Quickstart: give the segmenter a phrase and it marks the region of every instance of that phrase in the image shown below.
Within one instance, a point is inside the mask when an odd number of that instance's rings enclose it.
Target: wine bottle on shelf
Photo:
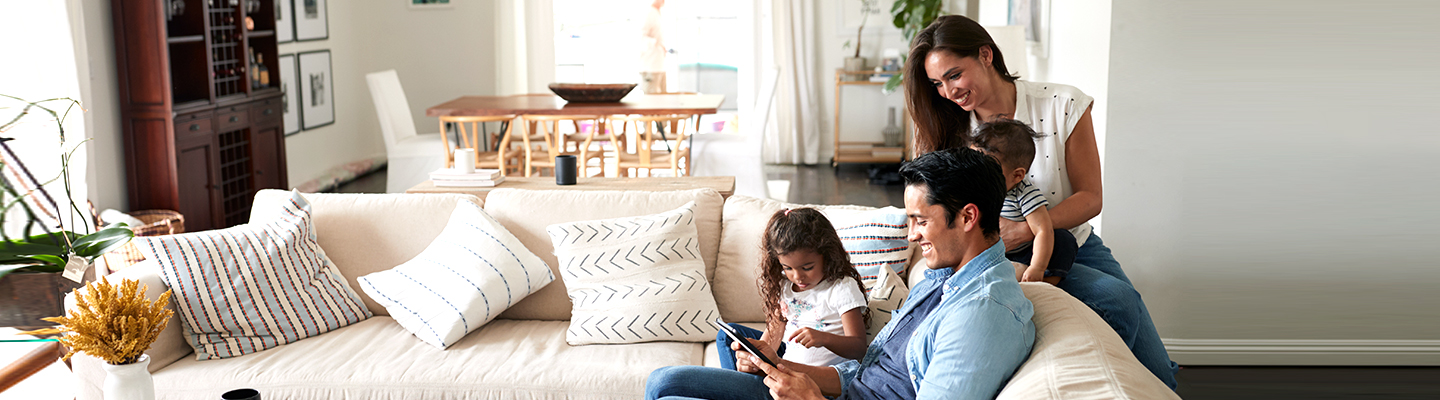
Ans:
[[[258,89],[259,85],[259,68],[255,67],[257,63],[256,53],[252,47],[251,49],[247,49],[248,55],[248,62],[251,66],[250,73],[247,75],[249,82],[251,89]]]
[[[252,68],[258,71],[259,80],[258,81],[258,88],[264,88],[269,87],[270,79],[268,69],[263,61],[263,54],[257,54],[256,59],[257,61]]]

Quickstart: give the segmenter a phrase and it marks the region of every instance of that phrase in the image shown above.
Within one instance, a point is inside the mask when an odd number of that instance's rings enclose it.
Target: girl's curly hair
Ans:
[[[771,216],[762,239],[762,251],[761,272],[757,281],[762,297],[768,327],[773,328],[786,321],[780,307],[780,297],[784,287],[792,283],[784,276],[778,256],[801,250],[812,250],[824,259],[822,270],[824,281],[849,277],[855,281],[861,292],[866,293],[858,272],[852,265],[835,228],[823,214],[812,208],[781,209]],[[862,311],[866,327],[870,321],[868,308]]]

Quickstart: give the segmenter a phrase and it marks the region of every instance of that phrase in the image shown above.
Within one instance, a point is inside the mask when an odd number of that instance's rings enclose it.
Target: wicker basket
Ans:
[[[144,223],[139,227],[130,227],[136,237],[157,236],[184,233],[184,218],[179,212],[168,210],[143,210],[132,212],[128,214]],[[144,258],[133,241],[105,254],[104,259],[110,272],[114,272],[144,260]]]

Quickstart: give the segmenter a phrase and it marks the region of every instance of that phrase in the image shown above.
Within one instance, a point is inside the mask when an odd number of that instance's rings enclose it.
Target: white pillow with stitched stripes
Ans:
[[[298,192],[291,192],[290,198],[257,207],[263,216],[252,223],[229,228],[173,235],[135,238],[135,243],[147,259],[155,260],[160,265],[160,276],[176,295],[174,299],[187,341],[194,349],[198,360],[222,359],[248,354],[318,335],[368,318],[372,315],[321,249],[315,236],[310,205]]]
[[[544,262],[524,247],[518,239],[473,202],[463,200],[457,204],[447,225],[433,242],[416,257],[391,269],[374,273],[357,278],[362,290],[388,311],[394,320],[422,341],[444,349],[456,343],[466,335],[492,320],[503,311],[554,280],[551,270]]]
[[[706,342],[714,340],[716,329],[712,322],[719,314],[699,253],[698,237],[694,217],[694,201],[677,209],[653,215],[556,224],[547,227],[573,307],[571,322],[565,338],[570,345],[664,341]]]

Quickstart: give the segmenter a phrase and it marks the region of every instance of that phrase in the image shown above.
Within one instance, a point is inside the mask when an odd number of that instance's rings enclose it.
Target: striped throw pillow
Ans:
[[[718,329],[710,322],[720,316],[701,260],[694,211],[695,203],[691,202],[677,209],[654,215],[556,224],[547,227],[567,290],[573,304],[571,322],[565,338],[570,345],[664,341],[704,342],[713,340]]]
[[[262,212],[273,218],[225,229],[164,236],[135,238],[135,243],[145,256],[159,264],[161,277],[175,294],[174,299],[188,338],[199,360],[220,359],[244,355],[318,335],[365,319],[371,316],[356,293],[349,287],[316,241],[309,204],[295,191],[291,197]]]
[[[416,257],[394,268],[357,278],[362,290],[388,310],[393,319],[422,341],[443,349],[447,348],[490,321],[503,311],[554,280],[554,276],[547,264],[525,248],[518,239],[473,202],[463,201],[458,203],[449,221],[438,237]]]
[[[882,276],[882,268],[888,268],[896,274],[903,275],[912,254],[910,244],[907,239],[908,231],[907,219],[903,209],[892,207],[834,215],[827,213],[843,244],[850,257],[850,261],[858,271],[867,290]]]

